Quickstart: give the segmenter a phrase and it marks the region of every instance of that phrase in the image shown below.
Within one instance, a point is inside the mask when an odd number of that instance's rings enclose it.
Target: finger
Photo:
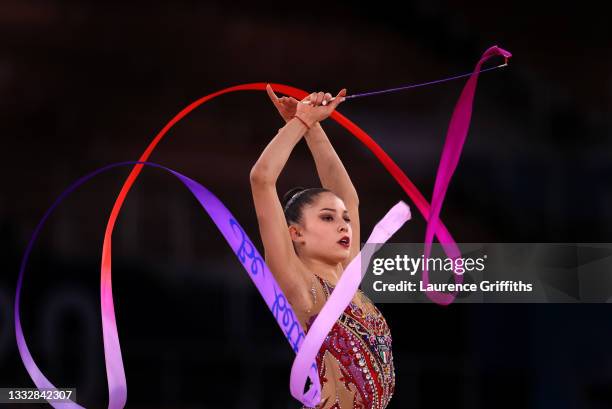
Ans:
[[[311,95],[310,99],[312,107],[317,105],[317,93],[315,92],[314,91]]]
[[[322,92],[318,92],[317,95],[317,105],[321,105],[321,104],[323,101],[324,97],[324,93]]]
[[[270,84],[267,84],[266,89],[267,93],[270,98],[274,103],[278,103],[278,98],[274,92]]]
[[[325,93],[323,102],[322,103],[323,105],[327,105],[330,101],[332,97],[333,96],[329,93]]]
[[[344,101],[347,91],[346,88],[343,88],[337,95],[333,101],[331,101],[330,106],[334,109],[342,102]]]

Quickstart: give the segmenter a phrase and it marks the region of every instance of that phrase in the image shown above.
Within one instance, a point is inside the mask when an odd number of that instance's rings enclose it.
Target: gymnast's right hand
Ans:
[[[343,102],[346,94],[346,88],[343,88],[332,101],[332,97],[330,93],[316,92],[312,93],[297,104],[296,115],[311,127],[317,122],[322,121],[331,115],[338,105]],[[305,104],[306,100],[310,102],[309,104]]]

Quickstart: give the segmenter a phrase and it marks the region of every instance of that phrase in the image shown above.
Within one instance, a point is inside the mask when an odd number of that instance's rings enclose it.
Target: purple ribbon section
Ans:
[[[78,187],[97,175],[119,166],[142,164],[163,169],[175,175],[190,190],[212,219],[238,258],[267,304],[292,348],[298,355],[292,369],[292,393],[295,378],[304,386],[307,376],[312,380],[312,386],[305,394],[301,391],[293,395],[307,405],[315,405],[320,402],[321,392],[315,357],[333,323],[350,302],[360,281],[360,254],[353,260],[339,282],[337,289],[324,308],[324,313],[319,315],[306,337],[292,308],[261,256],[241,226],[219,199],[199,183],[175,171],[158,164],[147,162],[130,161],[112,164],[97,170],[79,179],[61,194],[43,216],[31,237],[21,262],[17,285],[14,312],[15,326],[18,349],[25,367],[37,388],[56,388],[53,384],[47,379],[36,364],[27,346],[20,321],[20,309],[21,293],[25,269],[34,244],[45,222],[59,204]],[[401,202],[393,208],[382,222],[378,224],[369,240],[386,240],[410,215],[407,205]],[[110,390],[109,409],[124,408],[127,397],[127,386],[124,378],[113,380],[113,385],[118,385]],[[116,373],[124,373],[119,342],[105,347],[105,360],[107,364],[112,363]],[[101,310],[103,325],[114,315],[112,296],[109,304],[103,304]],[[84,408],[75,402],[49,402],[55,409],[67,409]],[[116,325],[108,325],[105,330],[118,340]],[[301,347],[307,339],[308,355]],[[313,349],[316,353],[311,357]]]

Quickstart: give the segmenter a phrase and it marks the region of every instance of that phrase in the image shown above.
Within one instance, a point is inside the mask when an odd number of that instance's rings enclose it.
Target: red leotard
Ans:
[[[325,340],[316,358],[322,389],[322,399],[315,409],[384,409],[395,391],[395,376],[391,346],[392,340],[389,327],[380,312],[361,290],[357,290],[362,299],[363,310],[352,300],[334,325]],[[325,299],[329,298],[335,286],[317,276],[325,294]],[[326,396],[325,392],[330,389],[325,387],[328,382],[334,382],[336,392],[335,396]],[[306,333],[318,314],[314,314],[306,323]],[[329,368],[332,364],[336,368]]]

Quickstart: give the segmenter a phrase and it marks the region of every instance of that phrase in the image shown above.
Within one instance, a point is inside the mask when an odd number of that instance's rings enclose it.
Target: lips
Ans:
[[[343,236],[338,242],[340,245],[346,248],[349,248],[350,246],[350,238],[347,236]]]

